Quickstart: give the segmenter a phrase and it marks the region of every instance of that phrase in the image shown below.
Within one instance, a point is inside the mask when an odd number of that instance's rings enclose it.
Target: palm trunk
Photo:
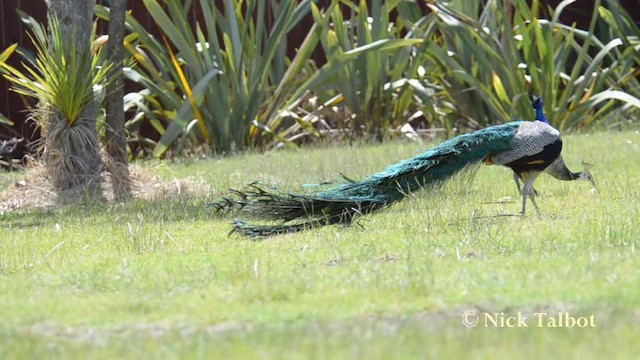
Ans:
[[[129,178],[126,137],[125,133],[124,94],[123,64],[124,56],[124,50],[123,46],[125,27],[126,0],[110,0],[109,37],[107,49],[110,62],[113,66],[107,92],[106,147],[109,158],[107,168],[111,175],[114,195],[116,199],[124,199],[130,196],[131,190]]]

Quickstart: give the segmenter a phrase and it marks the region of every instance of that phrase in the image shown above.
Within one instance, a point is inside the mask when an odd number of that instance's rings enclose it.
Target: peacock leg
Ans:
[[[539,216],[540,214],[539,209],[535,201],[535,191],[533,188],[533,184],[537,178],[541,174],[536,172],[537,173],[529,173],[523,178],[525,179],[524,186],[522,193],[523,199],[523,204],[521,214],[522,217],[524,217],[526,213],[526,201],[527,197],[529,197],[535,208]]]
[[[528,190],[526,184],[522,193],[523,200],[522,205],[521,216],[524,217],[526,212],[526,204],[527,194]]]
[[[519,179],[519,175],[518,174],[514,172],[513,177],[516,184],[517,189],[519,194],[522,194],[522,191]]]
[[[529,195],[530,198],[536,210],[538,218],[539,216],[540,218],[541,214],[540,211],[535,201],[535,195],[536,197],[535,191],[536,190],[532,188],[532,190]]]

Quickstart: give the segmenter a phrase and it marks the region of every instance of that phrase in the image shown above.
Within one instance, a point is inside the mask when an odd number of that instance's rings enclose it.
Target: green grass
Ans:
[[[593,195],[587,182],[561,182],[545,175],[536,183],[542,217],[495,217],[500,214],[517,214],[520,204],[509,169],[482,166],[471,182],[464,176],[437,190],[420,192],[380,213],[364,217],[357,226],[325,228],[257,242],[227,235],[233,217],[214,214],[203,205],[232,188],[259,179],[297,189],[303,184],[336,178],[338,171],[354,178],[373,173],[396,161],[417,154],[431,145],[395,144],[275,152],[170,164],[149,163],[144,167],[167,179],[188,177],[203,180],[211,186],[211,196],[201,199],[68,207],[58,210],[0,214],[0,358],[361,358],[449,357],[480,358],[546,357],[629,358],[640,349],[636,336],[640,331],[640,203],[640,133],[631,131],[565,136],[564,158],[570,168],[580,169],[580,159],[596,164],[592,170],[599,192]],[[467,309],[508,314],[567,311],[573,316],[595,316],[597,328],[466,328],[460,318]]]

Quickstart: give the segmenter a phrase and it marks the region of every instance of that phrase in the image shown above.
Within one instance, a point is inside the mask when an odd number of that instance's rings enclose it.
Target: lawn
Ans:
[[[595,164],[591,171],[598,185],[595,193],[587,182],[561,182],[545,175],[536,184],[542,216],[536,217],[532,207],[528,217],[500,216],[518,213],[521,205],[509,169],[483,165],[474,176],[460,176],[439,189],[419,192],[381,212],[363,217],[354,227],[335,226],[258,241],[227,235],[235,214],[219,215],[204,206],[230,189],[258,179],[296,190],[304,184],[338,178],[338,172],[357,179],[424,150],[431,145],[388,143],[383,145],[291,150],[171,163],[148,162],[141,167],[167,180],[186,178],[206,183],[210,191],[198,199],[165,199],[114,204],[99,204],[0,215],[0,358],[167,358],[506,358],[522,357],[631,358],[639,352],[640,314],[640,132],[628,131],[565,136],[563,155],[568,166],[579,172],[582,160]],[[539,326],[534,312],[595,319],[595,328]],[[523,316],[528,328],[493,325],[486,317],[504,318]],[[471,309],[481,321],[475,328],[462,325],[463,314]],[[0,175],[0,184],[8,189],[17,176]]]

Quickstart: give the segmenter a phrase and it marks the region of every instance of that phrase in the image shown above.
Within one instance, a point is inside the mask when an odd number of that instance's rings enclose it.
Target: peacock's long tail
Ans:
[[[466,167],[478,163],[490,155],[511,149],[511,142],[521,122],[517,121],[501,125],[494,126],[456,137],[430,149],[416,157],[399,162],[388,167],[382,172],[371,175],[360,181],[349,181],[328,189],[307,194],[286,193],[277,188],[257,183],[252,183],[246,191],[232,191],[236,196],[224,198],[213,205],[219,210],[239,209],[244,213],[258,219],[282,221],[281,225],[252,225],[236,220],[233,231],[252,237],[262,237],[285,233],[295,232],[310,228],[331,224],[349,224],[355,216],[369,213],[383,208],[417,190],[444,182]]]

